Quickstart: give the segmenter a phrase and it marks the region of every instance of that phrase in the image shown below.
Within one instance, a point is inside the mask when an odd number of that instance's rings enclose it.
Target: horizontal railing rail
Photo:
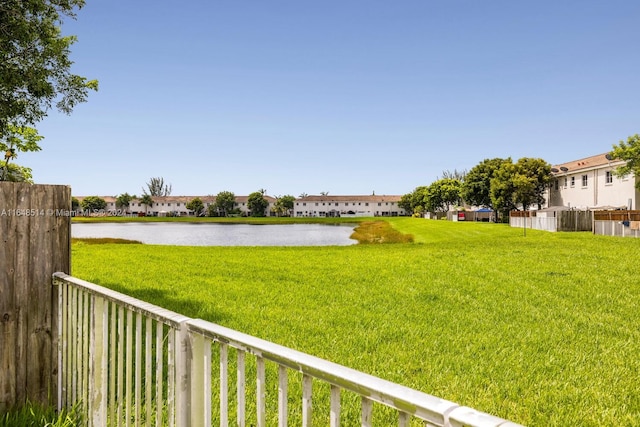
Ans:
[[[59,354],[59,406],[66,407],[80,403],[88,416],[89,425],[207,426],[214,425],[275,425],[351,425],[355,423],[353,405],[357,406],[356,421],[363,426],[375,425],[374,408],[380,407],[385,426],[391,418],[398,426],[408,426],[413,418],[427,426],[458,427],[517,427],[515,423],[316,357],[203,320],[192,319],[85,281],[57,272],[52,280],[59,288],[60,327]],[[248,384],[255,379],[255,392]],[[316,414],[315,408],[327,413]],[[297,383],[291,376],[301,377]]]

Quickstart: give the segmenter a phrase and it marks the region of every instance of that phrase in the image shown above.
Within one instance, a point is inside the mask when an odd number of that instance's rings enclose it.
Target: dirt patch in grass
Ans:
[[[408,234],[404,234],[396,230],[386,221],[381,220],[379,221],[366,221],[361,223],[350,237],[356,240],[361,244],[372,244],[395,243],[412,243],[414,239],[413,235]]]
[[[76,243],[81,242],[88,244],[142,244],[142,242],[134,240],[123,239],[117,238],[72,238],[72,243]]]

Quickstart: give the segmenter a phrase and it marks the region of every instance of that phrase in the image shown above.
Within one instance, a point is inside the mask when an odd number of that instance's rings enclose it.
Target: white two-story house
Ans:
[[[359,216],[363,217],[386,216],[401,216],[406,215],[405,211],[397,205],[402,196],[392,195],[371,195],[367,196],[341,195],[311,195],[296,199],[294,205],[294,216],[299,217],[332,217]]]
[[[627,209],[634,210],[639,209],[640,193],[636,187],[639,178],[632,174],[622,177],[615,176],[613,171],[625,162],[613,159],[606,153],[597,155],[553,166],[552,171],[554,179],[547,195],[547,201],[548,207],[556,207],[561,206],[579,209],[595,209],[599,208],[608,209]]]

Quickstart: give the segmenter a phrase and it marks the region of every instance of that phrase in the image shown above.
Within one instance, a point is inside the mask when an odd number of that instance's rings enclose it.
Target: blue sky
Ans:
[[[243,196],[264,187],[269,195],[330,194],[404,194],[438,179],[444,170],[467,170],[488,157],[540,157],[555,164],[606,152],[619,141],[640,132],[640,26],[640,1],[587,1],[329,0],[317,1],[141,0],[88,0],[75,21],[65,22],[62,33],[78,35],[78,42],[72,47],[75,73],[100,80],[100,90],[67,117],[54,111],[37,126],[44,138],[41,152],[22,154],[17,162],[33,168],[35,182],[71,185],[73,195],[140,194],[151,177],[162,177],[173,186],[173,195],[206,195],[228,190]]]

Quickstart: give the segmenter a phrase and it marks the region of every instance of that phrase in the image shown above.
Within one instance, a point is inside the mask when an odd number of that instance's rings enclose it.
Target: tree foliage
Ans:
[[[213,206],[216,215],[225,217],[231,214],[235,211],[235,194],[230,191],[220,191],[216,196],[215,202]]]
[[[203,214],[204,210],[205,207],[203,202],[200,198],[196,197],[188,202],[186,205],[186,208],[191,211],[193,211],[195,216],[200,216]]]
[[[131,195],[127,193],[124,193],[116,197],[116,206],[120,208],[128,209],[132,200],[135,198],[135,195]]]
[[[145,205],[145,214],[148,209],[148,208],[153,206],[154,202],[152,196],[148,194],[144,194],[140,199],[140,203],[144,205]]]
[[[98,196],[88,196],[83,199],[81,203],[82,208],[91,212],[93,212],[106,209],[107,205],[106,201]]]
[[[486,159],[475,166],[466,174],[462,189],[462,197],[466,203],[473,206],[484,207],[496,210],[491,197],[491,179],[494,178],[496,171],[501,167],[503,163],[511,163],[511,159],[493,158],[495,159]]]
[[[88,80],[84,77],[71,73],[70,47],[76,40],[76,36],[62,36],[60,27],[64,18],[76,18],[76,10],[84,6],[84,0],[3,0],[0,4],[0,50],[2,57],[0,64],[0,136],[4,136],[11,125],[19,126],[32,125],[44,118],[54,103],[59,111],[69,114],[77,104],[86,101],[89,90],[97,90],[98,84],[96,80]]]
[[[262,191],[252,192],[248,197],[247,204],[249,210],[252,217],[265,217],[265,212],[268,206],[268,200],[264,199]]]
[[[172,186],[169,184],[165,184],[163,177],[153,177],[147,184],[146,190],[143,186],[143,195],[148,194],[153,197],[162,197],[169,196],[172,190]]]
[[[398,203],[398,206],[404,209],[407,213],[412,214],[421,214],[427,210],[426,208],[428,196],[428,186],[419,186],[414,189],[413,192],[403,195]]]
[[[545,202],[544,195],[553,178],[551,171],[551,165],[541,158],[530,158],[526,157],[518,160],[517,164],[518,176],[514,177],[516,190],[515,198],[517,202],[523,206],[525,210],[536,204],[539,210]]]
[[[19,152],[30,152],[41,151],[38,142],[44,138],[38,134],[37,129],[27,126],[16,126],[9,123],[5,129],[4,133],[0,134],[0,151],[4,152],[4,159],[0,173],[0,181],[25,181],[30,182],[31,178],[31,169],[23,167],[10,162],[17,158]]]
[[[526,210],[534,204],[540,208],[545,201],[544,194],[552,178],[550,165],[542,159],[536,158],[520,158],[517,163],[505,162],[495,171],[494,176],[491,180],[491,198],[494,209],[503,213],[520,208]]]
[[[290,195],[286,195],[277,197],[276,196],[276,201],[272,209],[276,216],[291,216],[294,207],[295,197]]]
[[[457,171],[459,170],[455,169],[452,171],[448,170],[444,170],[442,173],[442,179],[446,179],[448,178],[457,180],[461,182],[465,182],[466,176],[468,172],[465,170]]]
[[[492,202],[493,209],[504,214],[511,210],[516,210],[516,205],[513,196],[515,190],[513,181],[513,177],[515,174],[515,165],[510,161],[509,161],[502,164],[494,173],[491,179],[490,184],[491,204]]]
[[[427,188],[426,192],[423,196],[423,205],[426,210],[432,212],[448,212],[452,207],[460,204],[462,200],[461,197],[461,190],[462,184],[460,180],[452,178],[444,178],[434,182]]]
[[[632,173],[636,176],[640,176],[640,134],[636,134],[632,136],[629,136],[626,141],[620,141],[619,144],[613,146],[613,151],[610,153],[612,158],[625,161],[626,163],[616,168],[614,172],[617,176],[622,177]],[[640,180],[638,180],[636,184],[636,188],[640,189]]]
[[[0,161],[0,181],[18,182],[22,182],[33,183],[32,170],[31,168],[26,167],[13,163],[9,163],[6,161]]]

